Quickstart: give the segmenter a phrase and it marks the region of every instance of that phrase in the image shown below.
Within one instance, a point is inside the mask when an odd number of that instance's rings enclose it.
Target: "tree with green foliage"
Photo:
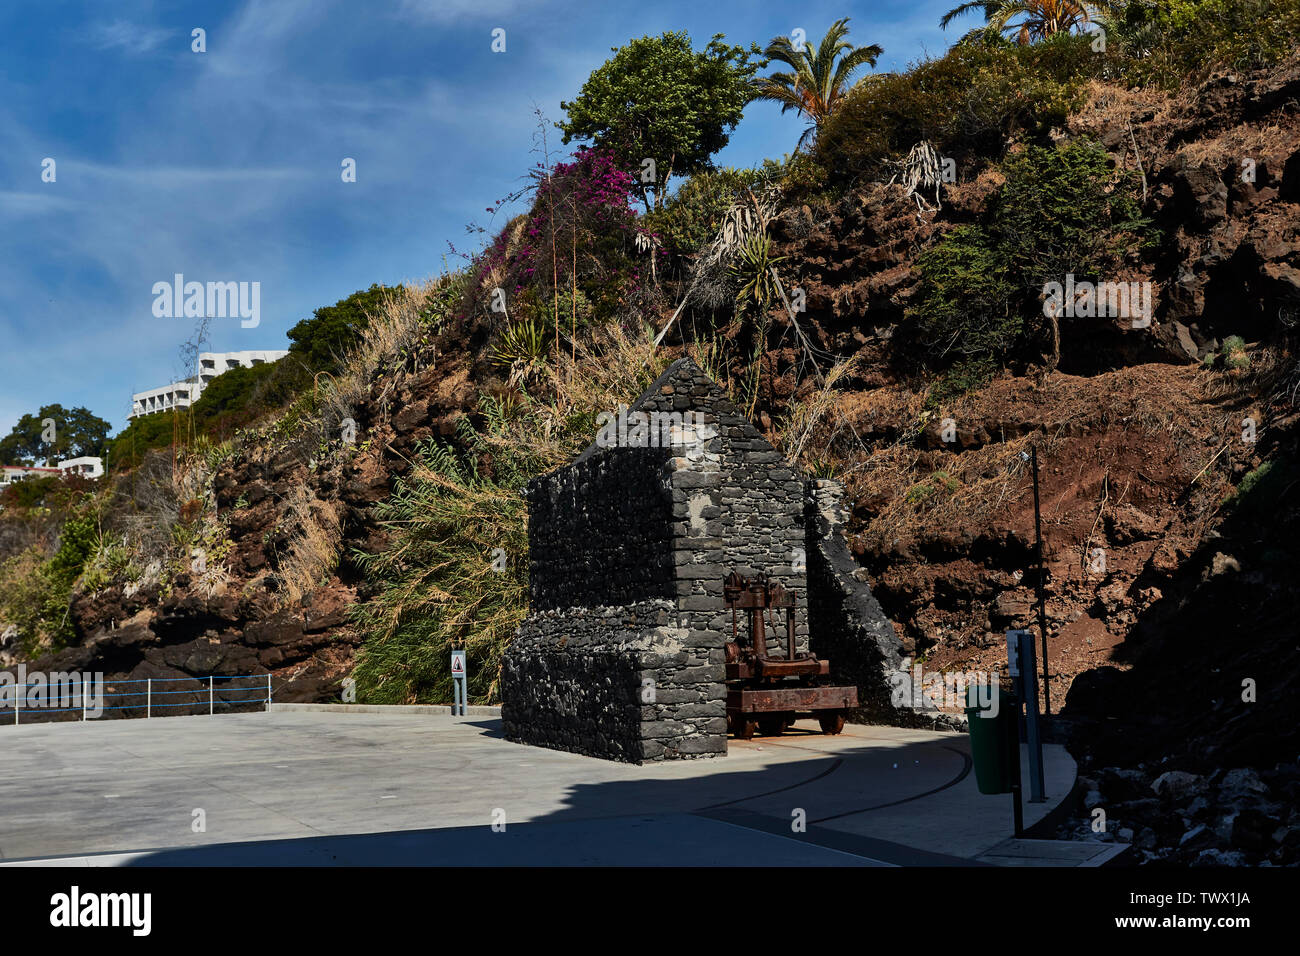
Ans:
[[[941,19],[940,24],[945,30],[953,20],[970,12],[981,11],[986,19],[986,29],[1000,33],[1015,34],[1018,42],[1024,44],[1045,39],[1056,34],[1084,30],[1101,16],[1106,14],[1114,4],[1105,2],[1077,2],[1073,0],[1010,0],[1006,2],[975,1],[963,3],[949,11]]]
[[[1063,282],[1069,272],[1081,278],[1104,272],[1131,250],[1154,241],[1136,194],[1136,173],[1123,173],[1115,184],[1110,154],[1097,142],[1081,140],[1058,147],[1029,146],[1008,158],[1002,169],[1007,178],[996,200],[992,225],[1011,267],[1020,275],[1024,290],[1033,295],[1039,294],[1047,281]]]
[[[918,258],[919,289],[907,311],[929,366],[949,367],[953,380],[973,386],[1018,353],[1038,334],[1051,331],[1049,368],[1059,362],[1060,329],[1055,318],[1044,316],[1042,301],[1046,282],[1063,282],[1067,275],[1089,280],[1114,275],[1137,250],[1158,243],[1158,235],[1143,214],[1136,194],[1135,173],[1114,174],[1107,151],[1097,143],[1080,140],[1056,147],[1028,146],[1001,165],[1006,179],[984,224],[957,227]]]
[[[60,460],[77,457],[102,455],[111,424],[82,407],[67,410],[57,403],[44,406],[36,413],[23,415],[4,439],[0,440],[0,464],[30,464],[39,459],[54,463]]]
[[[361,331],[369,324],[369,316],[378,312],[384,300],[397,290],[380,284],[373,284],[369,289],[358,291],[332,305],[315,309],[312,318],[300,321],[289,330],[290,350],[312,371],[335,371],[338,367],[338,359],[357,342]]]
[[[723,34],[716,34],[703,51],[695,52],[687,32],[670,32],[658,37],[644,36],[612,51],[616,54],[590,75],[575,101],[561,103],[568,119],[559,124],[565,145],[574,140],[590,141],[612,154],[622,169],[635,173],[646,209],[662,207],[666,198],[668,182],[675,175],[690,175],[711,167],[711,157],[725,146],[751,96],[750,80],[760,66],[756,44],[747,49],[723,43]]]
[[[811,44],[803,44],[797,48],[787,36],[773,39],[764,52],[766,57],[788,65],[791,69],[755,79],[752,84],[755,99],[781,103],[783,114],[792,109],[811,123],[798,140],[798,149],[817,135],[823,124],[839,107],[855,84],[852,75],[863,66],[874,66],[883,49],[878,45],[856,46],[847,41],[849,18],[841,18],[831,26],[814,51]]]

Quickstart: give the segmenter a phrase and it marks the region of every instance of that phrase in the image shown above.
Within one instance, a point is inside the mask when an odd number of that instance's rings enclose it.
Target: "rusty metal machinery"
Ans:
[[[857,706],[857,687],[829,685],[829,661],[820,660],[810,653],[797,652],[795,633],[796,595],[762,573],[750,579],[733,572],[723,581],[724,603],[732,611],[732,636],[726,647],[727,713],[730,732],[742,739],[751,739],[757,729],[765,736],[781,735],[801,714],[816,717],[824,734],[840,734],[848,710]],[[784,657],[768,655],[768,626],[777,631],[773,616],[784,611]],[[743,610],[748,622],[747,640],[740,637],[738,615]]]

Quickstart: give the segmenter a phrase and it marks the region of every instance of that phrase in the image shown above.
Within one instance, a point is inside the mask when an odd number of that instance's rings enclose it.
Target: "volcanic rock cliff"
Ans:
[[[896,348],[917,290],[916,256],[953,228],[978,217],[1000,184],[993,170],[945,187],[941,210],[919,203],[896,184],[863,184],[827,211],[789,205],[773,226],[774,251],[794,268],[807,303],[799,327],[824,355],[856,359],[835,400],[857,435],[861,466],[846,480],[853,509],[845,536],[906,648],[929,668],[998,670],[1004,663],[1004,629],[1034,624],[1033,510],[1028,471],[1019,453],[1035,443],[1041,463],[1052,710],[1064,710],[1088,731],[1077,746],[1087,768],[1136,768],[1106,798],[1138,800],[1136,813],[1170,818],[1171,787],[1150,788],[1158,773],[1252,766],[1267,776],[1250,798],[1267,809],[1294,798],[1296,627],[1287,607],[1295,551],[1296,321],[1300,307],[1300,58],[1257,73],[1222,72],[1181,95],[1098,86],[1057,138],[1094,137],[1117,166],[1140,175],[1148,214],[1166,238],[1141,256],[1134,278],[1153,283],[1154,322],[1141,331],[1102,321],[1062,326],[1059,364],[1033,363],[935,406]],[[451,435],[498,374],[486,363],[485,328],[470,321],[441,334],[425,367],[376,376],[356,416],[368,442],[344,461],[320,465],[291,439],[249,445],[212,478],[212,495],[230,530],[229,580],[214,594],[181,576],[168,589],[115,586],[74,599],[72,645],[38,666],[137,677],[271,672],[277,700],[335,700],[358,646],[345,609],[367,593],[353,555],[383,546],[369,507],[389,494],[421,438]],[[306,522],[339,539],[343,558],[329,578],[302,594],[286,593],[283,571]],[[801,360],[788,320],[776,319],[770,367],[754,416],[768,430],[793,395],[782,370]],[[1294,858],[1296,820],[1291,809],[1288,835],[1261,837],[1255,859]],[[1148,823],[1143,838],[1153,856],[1183,838],[1183,826]],[[1190,842],[1197,853],[1231,837],[1234,824],[1220,822]],[[1253,362],[1226,368],[1222,358],[1229,336],[1239,336]],[[1252,702],[1243,701],[1243,681],[1254,681]]]

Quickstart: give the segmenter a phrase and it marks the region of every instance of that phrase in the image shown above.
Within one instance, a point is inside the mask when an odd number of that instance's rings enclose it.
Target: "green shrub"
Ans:
[[[663,208],[649,213],[642,218],[642,229],[658,237],[669,256],[677,258],[692,255],[713,239],[727,210],[744,190],[759,188],[769,177],[762,170],[725,168],[698,173],[691,177],[668,199]]]
[[[1108,61],[1129,84],[1156,84],[1171,88],[1190,80],[1197,83],[1216,67],[1249,70],[1276,63],[1294,50],[1300,31],[1300,0],[1139,0],[1125,4],[1108,28]]]
[[[806,203],[812,204],[824,202],[833,204],[844,196],[843,184],[833,182],[828,170],[814,154],[806,152],[798,152],[787,156],[781,161],[766,159],[760,169],[765,179],[780,183],[785,204]]]
[[[552,350],[554,337],[549,324],[534,311],[528,309],[507,322],[495,342],[492,354],[494,364],[509,371],[512,381],[527,380],[545,364],[548,353]]]
[[[1028,291],[1038,295],[1047,281],[1063,282],[1068,272],[1080,279],[1100,275],[1137,249],[1153,245],[1158,237],[1140,211],[1136,173],[1124,174],[1117,185],[1112,185],[1111,159],[1102,145],[1089,141],[1077,141],[1058,147],[1030,146],[1007,159],[1002,168],[1007,178],[994,206],[991,228],[1011,265]]]
[[[960,359],[949,367],[943,370],[927,392],[925,407],[931,410],[937,410],[947,402],[966,394],[980,389],[989,383],[996,373],[999,363],[990,355]]]
[[[940,495],[950,496],[959,489],[960,483],[945,470],[935,470],[927,479],[912,486],[905,495],[906,501],[910,504],[916,505],[924,503]]]
[[[1295,454],[1289,450],[1284,450],[1245,475],[1234,490],[1228,496],[1225,503],[1238,519],[1247,524],[1267,523],[1276,520],[1280,508],[1284,508],[1286,495],[1300,476],[1300,469]]]
[[[528,464],[497,462],[493,479],[480,475],[472,446],[468,454],[433,440],[423,443],[411,475],[398,481],[392,495],[375,507],[376,519],[389,536],[389,546],[377,555],[358,554],[357,560],[379,592],[372,600],[352,606],[351,616],[365,640],[353,673],[360,701],[376,703],[445,703],[453,696],[447,662],[452,647],[467,648],[469,696],[478,703],[499,700],[497,681],[502,657],[527,608],[527,512],[519,490]],[[464,425],[460,438],[474,443]]]
[[[73,634],[69,610],[72,589],[98,547],[99,539],[98,515],[92,497],[86,494],[81,505],[63,525],[58,546],[53,556],[47,560],[39,548],[34,547],[0,562],[0,625],[14,625],[18,632],[19,646],[30,656],[40,649],[59,650]]]
[[[60,476],[50,476],[30,477],[7,486],[0,494],[0,507],[7,508],[29,509],[43,506],[50,497],[60,491],[63,483]]]
[[[930,141],[941,154],[955,159],[960,167],[1001,157],[1009,138],[1018,133],[1039,134],[1062,124],[1069,112],[1083,101],[1086,80],[1102,67],[1085,36],[1060,36],[1048,42],[1023,47],[1005,40],[958,44],[943,56],[918,63],[903,72],[866,76],[823,127],[816,148],[815,159],[838,179],[884,179],[893,173],[887,161],[900,159],[922,140]]]
[[[289,330],[290,349],[312,373],[322,370],[333,372],[338,371],[340,358],[357,343],[360,333],[369,323],[369,317],[379,311],[383,303],[395,290],[379,284],[373,284],[369,289],[358,291],[332,305],[315,309],[312,318],[300,321]]]
[[[1012,353],[1024,329],[1024,316],[1018,305],[1021,294],[1004,251],[984,230],[973,226],[957,227],[940,242],[923,252],[917,261],[920,282],[915,305],[908,310],[908,319],[916,323],[926,364],[943,367],[963,360],[1000,361]]]
[[[68,519],[62,528],[59,546],[50,563],[50,572],[56,580],[70,589],[82,572],[87,562],[97,549],[99,536],[99,525],[94,498],[87,496],[82,510]]]
[[[0,562],[0,627],[13,626],[17,631],[18,644],[26,656],[32,656],[43,645],[50,645],[54,643],[46,615],[57,603],[53,583],[48,572],[48,562],[38,547],[32,547]]]
[[[1231,369],[1245,369],[1250,367],[1251,362],[1246,350],[1244,339],[1237,335],[1231,335],[1224,339],[1220,351],[1224,366]]]
[[[764,234],[755,232],[741,245],[729,269],[730,275],[738,290],[735,297],[738,309],[749,306],[762,315],[776,301],[778,293],[772,270],[786,259],[772,256],[770,239]]]
[[[1115,185],[1107,153],[1096,143],[1080,141],[1057,147],[1028,146],[1001,164],[1006,180],[983,224],[956,228],[918,257],[919,289],[906,317],[914,323],[912,348],[924,364],[934,368],[950,368],[951,375],[935,395],[943,398],[977,385],[1046,329],[1042,315],[1043,287],[1048,281],[1064,282],[1068,273],[1080,280],[1110,276],[1139,249],[1155,243],[1159,236],[1140,212],[1132,177],[1122,175]]]

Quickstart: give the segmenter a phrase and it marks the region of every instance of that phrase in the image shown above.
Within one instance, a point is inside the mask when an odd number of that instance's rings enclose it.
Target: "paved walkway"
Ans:
[[[37,858],[94,865],[263,864],[968,865],[1011,835],[1011,797],[978,794],[964,735],[849,725],[839,737],[823,737],[809,721],[780,738],[732,741],[728,757],[633,766],[514,744],[501,739],[498,718],[356,713],[274,712],[234,715],[0,727],[7,768],[0,782],[0,856],[7,862]],[[1074,782],[1075,764],[1060,747],[1047,747],[1047,804],[1025,804],[1027,826],[1061,801]]]

